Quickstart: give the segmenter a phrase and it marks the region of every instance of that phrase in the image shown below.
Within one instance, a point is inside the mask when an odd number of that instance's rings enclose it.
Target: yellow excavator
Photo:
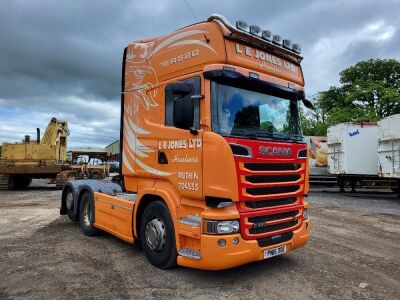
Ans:
[[[30,136],[26,135],[22,143],[3,143],[2,148],[2,155],[0,161],[0,190],[22,189],[28,187],[33,178],[51,178],[55,180],[57,188],[62,188],[65,182],[69,179],[70,174],[70,167],[67,162],[67,139],[69,135],[68,122],[52,118],[46,129],[42,139],[40,136],[40,130],[38,127],[36,140],[31,140]]]

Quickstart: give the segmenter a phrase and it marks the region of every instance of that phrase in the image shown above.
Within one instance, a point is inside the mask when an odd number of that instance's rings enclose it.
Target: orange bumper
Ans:
[[[291,251],[304,245],[308,242],[310,235],[310,227],[309,220],[305,220],[299,229],[294,231],[293,237],[290,241],[265,247],[260,247],[256,240],[243,240],[240,234],[241,233],[228,235],[201,235],[201,247],[200,251],[201,255],[201,259],[195,260],[180,256],[178,256],[178,263],[179,265],[188,267],[209,270],[219,270],[228,269],[248,263],[265,259],[264,258],[264,250],[277,247],[282,245],[286,245],[286,250]],[[223,247],[219,247],[216,242],[220,239],[225,239],[227,244]],[[232,241],[236,237],[240,239],[238,245],[234,245]]]

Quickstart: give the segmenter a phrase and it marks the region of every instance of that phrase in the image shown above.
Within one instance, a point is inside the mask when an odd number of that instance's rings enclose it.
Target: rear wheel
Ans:
[[[68,217],[73,221],[78,221],[79,217],[78,215],[74,213],[74,198],[73,193],[71,189],[69,189],[66,191],[65,202],[65,207]]]
[[[162,201],[155,201],[148,205],[145,209],[141,220],[140,233],[142,248],[146,256],[152,265],[162,269],[167,269],[175,266],[176,264],[177,255],[174,228],[172,219],[167,206]]]
[[[80,205],[79,216],[80,226],[82,230],[83,233],[88,236],[92,236],[97,235],[98,231],[94,226],[95,215],[94,212],[94,206],[93,199],[92,195],[88,192],[84,192],[81,198]]]

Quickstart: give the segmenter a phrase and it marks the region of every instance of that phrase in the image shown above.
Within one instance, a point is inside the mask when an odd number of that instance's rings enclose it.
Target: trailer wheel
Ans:
[[[174,225],[167,206],[162,201],[155,201],[148,205],[145,209],[141,220],[140,233],[142,248],[147,258],[153,266],[163,269],[167,269],[176,266],[177,255],[175,238]]]
[[[87,236],[92,236],[97,235],[98,231],[94,226],[95,215],[94,214],[94,204],[92,195],[88,192],[84,192],[81,198],[80,205],[79,216],[80,226],[82,230],[83,233]]]

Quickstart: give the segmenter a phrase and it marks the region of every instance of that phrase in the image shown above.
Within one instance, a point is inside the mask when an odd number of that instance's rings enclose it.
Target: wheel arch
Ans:
[[[165,190],[156,190],[151,193],[149,192],[145,193],[138,199],[136,201],[135,209],[133,217],[134,218],[133,222],[134,230],[133,235],[138,239],[140,239],[140,221],[143,215],[144,210],[148,205],[154,201],[160,201],[164,203],[167,207],[171,216],[173,222],[175,234],[177,237],[177,224],[178,212],[177,210],[179,202],[179,196],[175,195],[175,194]],[[176,238],[177,244],[179,239]]]

